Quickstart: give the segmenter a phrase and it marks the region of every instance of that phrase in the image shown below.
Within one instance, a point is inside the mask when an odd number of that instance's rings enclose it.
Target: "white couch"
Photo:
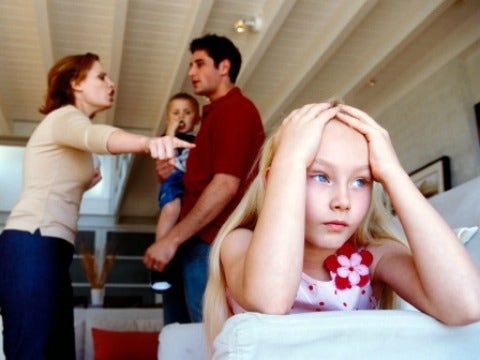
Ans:
[[[238,314],[229,319],[214,344],[215,348],[214,359],[272,359],[281,360],[318,358],[333,359],[355,358],[360,359],[410,359],[480,359],[480,322],[468,326],[458,327],[449,327],[420,312],[405,310],[406,306],[401,306],[402,310],[388,310],[345,312],[328,312],[283,316],[262,315],[255,313]],[[468,182],[434,197],[430,201],[453,228],[480,226],[480,176]],[[165,360],[188,359],[202,360],[207,358],[202,324],[193,324],[185,325],[173,324],[164,327],[160,334],[159,351],[159,359]],[[465,244],[480,269],[480,230]]]

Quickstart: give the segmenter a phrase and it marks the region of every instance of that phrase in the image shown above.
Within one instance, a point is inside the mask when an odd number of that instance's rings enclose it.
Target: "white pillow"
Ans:
[[[459,240],[464,244],[466,244],[473,236],[479,230],[479,226],[475,226],[471,227],[463,227],[455,228],[454,231]]]
[[[453,230],[456,235],[462,244],[466,245],[469,240],[472,239],[479,229],[478,225],[471,227],[462,227],[454,228]],[[401,298],[395,294],[394,303],[394,309],[410,310],[414,310],[419,311],[415,307]]]
[[[163,327],[163,319],[161,318],[152,318],[150,319],[136,319],[135,321],[136,329],[134,330],[139,331],[147,332],[160,331]]]

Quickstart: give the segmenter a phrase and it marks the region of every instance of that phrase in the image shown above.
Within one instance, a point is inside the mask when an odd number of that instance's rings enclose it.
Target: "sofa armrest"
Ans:
[[[429,359],[479,359],[478,339],[480,335],[480,322],[462,327],[449,327],[420,312],[393,310],[365,310],[363,311],[337,311],[280,316],[246,313],[233,316],[227,322],[214,343],[214,360],[241,359],[267,359],[286,360],[311,358],[316,355],[325,359],[351,359],[355,358],[384,359]]]
[[[158,359],[165,360],[176,360],[180,359],[185,360],[208,360],[205,340],[203,324],[201,323],[183,324],[175,323],[164,326],[159,336],[159,340]]]

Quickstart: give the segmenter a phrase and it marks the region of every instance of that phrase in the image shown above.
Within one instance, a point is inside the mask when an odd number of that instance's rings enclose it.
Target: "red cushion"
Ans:
[[[159,332],[123,331],[115,331],[92,328],[93,343],[94,345],[95,360],[157,360],[158,340]]]

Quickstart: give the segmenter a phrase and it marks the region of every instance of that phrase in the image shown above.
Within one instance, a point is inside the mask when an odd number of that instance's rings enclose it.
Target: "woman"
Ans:
[[[48,87],[45,102],[39,111],[46,116],[33,133],[26,146],[24,161],[23,190],[6,223],[4,231],[0,236],[0,304],[4,329],[4,351],[7,359],[75,359],[73,320],[73,294],[69,272],[74,250],[74,242],[79,214],[79,207],[84,192],[100,180],[99,172],[94,168],[93,154],[149,153],[153,158],[171,158],[174,162],[175,148],[182,147],[191,148],[191,144],[172,137],[152,138],[126,132],[112,126],[94,124],[90,121],[95,114],[112,106],[114,95],[114,85],[107,75],[96,54],[66,56],[53,66],[48,75]]]

